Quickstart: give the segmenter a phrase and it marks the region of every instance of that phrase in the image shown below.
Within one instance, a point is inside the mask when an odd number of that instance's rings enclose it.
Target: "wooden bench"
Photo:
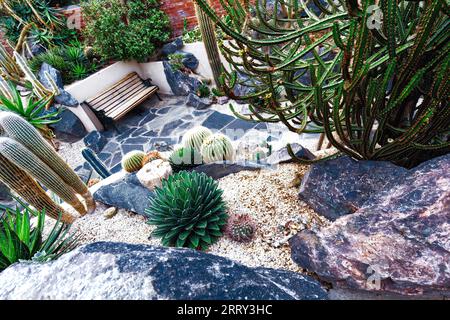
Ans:
[[[118,120],[130,111],[150,97],[155,94],[159,97],[156,92],[160,89],[157,86],[151,85],[146,81],[142,80],[136,72],[132,72],[116,83],[96,96],[83,102],[86,104],[97,114],[101,114],[113,120]]]

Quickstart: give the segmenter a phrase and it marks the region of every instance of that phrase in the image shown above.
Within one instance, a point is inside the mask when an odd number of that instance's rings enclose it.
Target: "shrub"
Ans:
[[[128,60],[144,61],[148,56],[152,55],[157,47],[168,40],[170,35],[169,22],[167,15],[158,8],[159,4],[157,0],[128,0],[124,6],[119,0],[93,0],[82,2],[83,17],[86,24],[83,33],[87,41],[93,48],[95,52],[105,59]]]
[[[218,183],[204,173],[182,171],[170,176],[167,180],[163,180],[161,187],[156,189],[154,197],[150,199],[150,205],[146,212],[149,217],[148,223],[157,227],[152,234],[153,237],[161,238],[162,244],[166,246],[186,247],[205,250],[221,236],[223,228],[226,224],[227,216],[225,203],[222,198],[222,191],[218,187]]]
[[[45,262],[51,260],[56,259],[63,254],[68,252],[77,246],[77,240],[74,234],[68,235],[69,227],[63,224],[58,220],[47,237],[43,237],[45,215],[45,211],[34,211],[24,205],[24,210],[16,209],[15,211],[9,208],[5,208],[5,212],[3,217],[0,221],[0,272],[12,264],[24,260],[31,260],[41,262]],[[31,225],[31,219],[34,215],[37,219],[36,227]]]
[[[182,62],[184,55],[179,53],[174,53],[168,55],[169,62],[172,67],[173,70],[175,71],[179,71],[184,69],[184,66]]]

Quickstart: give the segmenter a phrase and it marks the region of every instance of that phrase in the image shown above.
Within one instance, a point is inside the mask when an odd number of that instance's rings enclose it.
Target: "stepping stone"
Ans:
[[[122,152],[124,154],[125,154],[131,151],[138,150],[143,151],[143,146],[141,145],[136,145],[134,144],[132,145],[125,144],[121,146]]]
[[[202,125],[210,129],[214,129],[219,130],[225,127],[226,126],[235,119],[234,117],[215,111],[203,122],[203,124]],[[193,114],[195,115],[195,111]]]
[[[179,119],[169,123],[164,126],[160,134],[160,136],[171,136],[172,131],[182,124],[185,123],[180,119]]]
[[[118,152],[112,157],[111,162],[109,166],[112,167],[113,167],[118,164],[122,160],[122,156],[121,152]]]
[[[167,114],[170,111],[171,107],[164,107],[166,108],[162,108],[157,111],[156,114],[159,115]]]
[[[134,137],[126,139],[123,143],[128,144],[144,144],[148,142],[149,140],[149,138],[145,137]]]
[[[156,115],[152,113],[148,113],[139,123],[139,126],[143,126],[147,123],[151,121],[156,118]]]

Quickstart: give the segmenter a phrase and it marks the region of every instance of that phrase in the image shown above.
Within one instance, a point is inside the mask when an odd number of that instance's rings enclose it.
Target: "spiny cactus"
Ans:
[[[89,148],[86,148],[82,150],[82,155],[83,157],[89,164],[99,176],[103,179],[105,179],[111,175],[111,173],[105,166],[101,161],[95,154],[93,150]]]
[[[226,136],[217,132],[216,134],[209,136],[203,143],[201,147],[201,154],[206,164],[220,161],[233,161],[235,157],[235,151],[232,144],[231,140]]]
[[[201,126],[197,126],[187,131],[184,135],[182,139],[182,143],[184,147],[189,147],[194,149],[199,152],[201,151],[201,145],[203,144],[204,140],[212,134],[211,130],[205,127]]]
[[[249,242],[252,240],[256,230],[255,224],[252,218],[248,214],[244,213],[236,213],[229,216],[225,231],[226,235],[231,239],[238,242]]]
[[[202,164],[203,162],[201,154],[194,149],[189,147],[179,147],[173,151],[169,157],[169,161],[172,168],[173,172],[178,172],[184,170],[189,170],[197,166]]]
[[[205,250],[222,235],[222,230],[226,224],[227,216],[225,203],[222,198],[222,191],[218,187],[218,183],[208,176],[203,173],[182,171],[170,176],[167,180],[163,180],[161,188],[156,188],[154,197],[150,198],[150,206],[145,210],[149,217],[148,223],[157,227],[151,235],[161,239],[163,245],[168,246],[186,247]]]
[[[197,19],[203,42],[204,43],[208,58],[213,74],[214,79],[216,86],[220,87],[220,78],[222,71],[222,63],[220,58],[219,49],[217,44],[217,40],[213,21],[200,9],[196,3],[194,3],[195,10]]]
[[[142,166],[146,165],[148,163],[158,159],[163,159],[163,157],[159,151],[155,150],[148,152],[143,159],[142,164]]]
[[[250,103],[249,113],[237,115],[243,119],[266,122],[281,122],[294,133],[323,133],[339,153],[345,153],[356,159],[386,160],[408,167],[414,166],[430,157],[450,152],[450,111],[448,107],[450,66],[450,26],[448,22],[448,1],[409,1],[405,0],[357,1],[273,0],[269,10],[269,2],[257,0],[255,4],[247,1],[222,0],[222,4],[229,14],[232,23],[224,23],[206,0],[194,0],[199,6],[233,41],[220,47],[226,59],[232,66],[233,71],[223,74],[221,87],[228,96]],[[245,85],[248,79],[257,81],[250,85],[251,93],[237,97],[236,85]]]
[[[42,137],[36,129],[24,119],[17,115],[9,112],[0,112],[0,152],[5,159],[14,166],[9,165],[9,169],[5,169],[2,175],[3,182],[16,192],[37,209],[44,209],[49,210],[49,214],[56,218],[55,211],[64,211],[54,206],[42,207],[43,204],[48,204],[48,199],[40,199],[44,194],[37,189],[35,184],[29,184],[31,177],[38,180],[44,185],[70,204],[81,214],[93,211],[95,207],[95,203],[87,187],[77,175]],[[15,176],[7,173],[12,169],[16,173],[21,173],[22,177],[28,176],[21,186],[10,179]],[[36,195],[33,197],[23,190],[29,188],[36,189]],[[85,200],[86,208],[81,204],[77,197],[77,193]],[[70,221],[66,214],[63,215],[64,222]]]
[[[122,167],[125,171],[130,172],[130,173],[135,172],[141,169],[143,165],[143,161],[146,154],[145,153],[141,151],[136,150],[128,153],[124,156],[121,163],[122,163]]]

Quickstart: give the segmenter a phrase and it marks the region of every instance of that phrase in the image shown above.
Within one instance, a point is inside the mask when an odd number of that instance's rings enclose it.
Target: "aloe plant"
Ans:
[[[50,232],[45,238],[43,234],[45,215],[45,210],[41,211],[34,211],[22,203],[23,210],[17,208],[14,210],[6,207],[4,216],[0,221],[0,272],[12,264],[24,260],[32,260],[38,262],[44,262],[55,259],[75,248],[78,240],[75,234],[69,234],[69,227],[63,223],[58,219]],[[35,216],[37,221],[35,226],[32,225],[31,220]]]
[[[449,152],[450,112],[448,105],[449,96],[450,22],[448,18],[449,6],[445,0],[426,1],[372,0],[358,2],[353,0],[321,1],[274,0],[271,10],[265,0],[257,0],[254,6],[248,1],[221,0],[233,23],[225,24],[205,0],[195,0],[201,9],[233,40],[228,44],[222,44],[221,48],[232,70],[221,75],[222,88],[227,95],[250,103],[250,113],[237,115],[244,119],[265,122],[281,122],[290,130],[297,133],[324,133],[332,145],[341,153],[347,154],[356,159],[386,160],[409,167],[433,156]],[[246,84],[251,87],[251,93],[241,96],[236,95],[236,86]]]
[[[60,111],[48,112],[44,112],[46,107],[53,98],[53,97],[40,99],[36,101],[33,94],[28,97],[25,105],[18,90],[11,83],[0,87],[0,111],[10,111],[19,115],[42,132],[44,136],[51,138],[52,136],[51,130],[46,126],[56,123],[60,120],[58,117]]]

